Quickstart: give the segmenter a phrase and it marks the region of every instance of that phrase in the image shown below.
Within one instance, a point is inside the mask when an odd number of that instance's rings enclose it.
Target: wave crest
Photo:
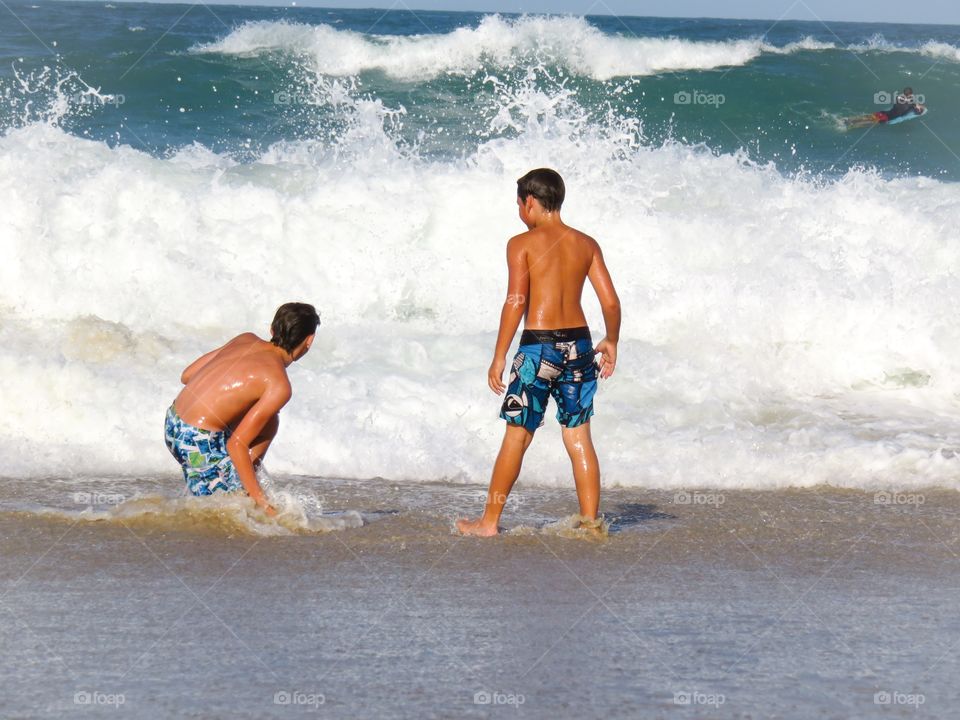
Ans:
[[[960,49],[945,42],[932,40],[917,46],[899,46],[878,35],[864,43],[845,46],[808,36],[781,46],[770,43],[763,37],[717,41],[699,41],[668,37],[644,37],[608,34],[578,16],[523,17],[512,19],[490,14],[475,27],[462,27],[446,34],[405,36],[389,35],[369,35],[321,24],[313,25],[283,21],[249,21],[236,28],[221,40],[193,47],[193,52],[248,56],[270,53],[289,53],[311,56],[316,71],[324,75],[345,76],[379,70],[394,78],[409,81],[429,80],[445,74],[471,75],[488,67],[511,67],[530,58],[567,68],[570,72],[602,81],[618,77],[642,76],[675,71],[705,70],[746,65],[764,53],[778,54],[843,49],[858,52],[911,52],[960,62]]]
[[[394,78],[413,81],[434,78],[446,73],[470,75],[489,65],[507,68],[532,54],[540,60],[566,67],[573,73],[603,80],[624,76],[641,76],[670,71],[702,70],[747,64],[765,51],[787,52],[828,46],[808,38],[778,49],[758,39],[719,41],[695,41],[676,38],[633,37],[606,34],[580,17],[525,17],[510,20],[494,15],[485,17],[476,28],[460,28],[447,34],[406,36],[368,35],[324,25],[310,25],[279,21],[257,21],[244,23],[219,41],[194,47],[194,51],[246,56],[280,52],[311,55],[318,73],[333,75],[353,75],[366,71],[379,70]]]

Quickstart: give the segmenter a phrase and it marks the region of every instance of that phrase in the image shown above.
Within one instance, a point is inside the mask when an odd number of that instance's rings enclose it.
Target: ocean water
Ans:
[[[7,477],[86,476],[173,472],[158,430],[183,365],[242,330],[266,330],[276,305],[294,299],[315,302],[324,322],[314,352],[291,370],[295,391],[270,461],[272,472],[392,480],[484,482],[502,430],[485,379],[505,286],[503,243],[521,228],[514,207],[515,179],[533,166],[556,166],[568,180],[566,219],[601,240],[625,307],[619,373],[600,391],[595,426],[607,486],[769,488],[826,484],[865,488],[958,487],[960,344],[957,228],[960,210],[956,82],[960,79],[960,29],[953,27],[574,17],[14,1],[0,30],[0,233],[6,261],[0,265],[0,452]],[[875,97],[909,83],[926,98],[930,117],[895,127],[844,132],[838,118],[876,109]],[[569,482],[554,423],[547,424],[524,472],[525,482],[548,485]],[[589,292],[585,306],[599,340],[603,321]]]

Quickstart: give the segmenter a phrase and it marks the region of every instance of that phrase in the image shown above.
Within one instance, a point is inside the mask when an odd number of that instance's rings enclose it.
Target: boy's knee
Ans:
[[[566,426],[562,428],[562,435],[564,443],[568,448],[581,446],[586,447],[592,446],[592,439],[589,422],[573,427]]]
[[[512,444],[525,449],[529,446],[533,438],[533,434],[523,426],[519,425],[508,425],[506,431],[505,440]]]

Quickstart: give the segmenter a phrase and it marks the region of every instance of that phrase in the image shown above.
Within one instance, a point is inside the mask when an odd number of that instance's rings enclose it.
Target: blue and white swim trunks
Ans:
[[[593,402],[597,388],[598,374],[589,327],[556,330],[524,330],[512,367],[507,394],[501,409],[500,417],[511,424],[524,426],[531,434],[543,424],[548,398],[552,395],[558,406],[557,419],[562,426],[573,428],[588,422],[594,413]]]
[[[167,412],[165,422],[165,439],[167,447],[173,456],[181,465],[188,489],[193,495],[200,496],[211,495],[215,492],[235,492],[243,489],[235,468],[227,449],[227,442],[231,434],[229,430],[219,431],[211,431],[195,427],[183,421],[172,405]]]

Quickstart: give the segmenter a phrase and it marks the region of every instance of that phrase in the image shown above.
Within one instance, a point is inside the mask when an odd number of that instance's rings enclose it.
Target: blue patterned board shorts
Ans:
[[[548,399],[551,394],[558,405],[556,419],[563,426],[573,428],[586,423],[594,414],[593,401],[596,392],[598,375],[593,346],[589,329],[585,327],[559,330],[524,330],[512,367],[507,393],[499,416],[510,424],[521,425],[532,433],[543,425]]]
[[[194,495],[200,496],[211,495],[216,491],[233,492],[243,489],[233,463],[230,458],[226,446],[231,433],[227,430],[221,431],[211,431],[192,426],[183,421],[172,406],[167,411],[165,422],[165,439],[167,447],[173,456],[181,465],[188,489]]]

